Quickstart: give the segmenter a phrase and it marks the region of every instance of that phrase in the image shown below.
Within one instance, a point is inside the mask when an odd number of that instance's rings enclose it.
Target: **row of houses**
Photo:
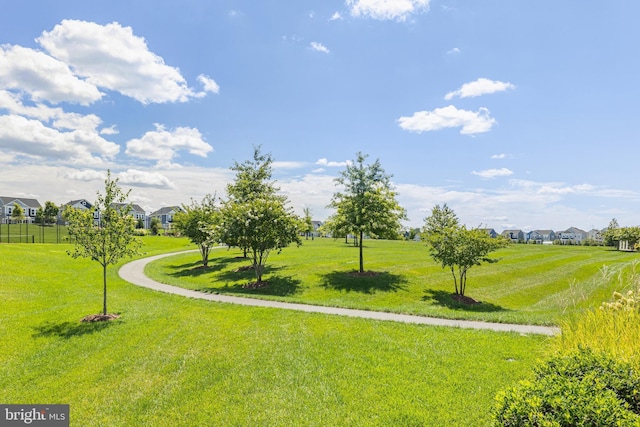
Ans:
[[[20,206],[24,213],[24,218],[22,221],[26,223],[35,223],[38,210],[43,209],[43,207],[36,199],[15,197],[0,197],[0,224],[5,224],[14,221],[12,214],[16,205]],[[178,206],[171,206],[163,207],[154,212],[149,214],[137,204],[131,204],[131,213],[138,222],[145,228],[149,228],[152,219],[157,217],[160,222],[162,228],[170,230],[175,214],[184,210]],[[61,214],[67,206],[79,209],[93,209],[93,204],[84,199],[72,200],[60,206],[59,207],[58,223],[65,224]],[[100,213],[94,210],[94,217],[96,221],[100,221]]]
[[[561,244],[580,245],[587,241],[591,241],[596,244],[602,244],[604,240],[603,234],[605,230],[601,230],[593,229],[587,232],[576,227],[571,227],[564,231],[542,230],[534,230],[527,232],[518,229],[512,230],[505,230],[499,234],[515,243],[524,243],[551,244],[557,241]],[[499,235],[492,229],[485,230],[493,237],[497,237]]]
[[[588,240],[598,244],[603,244],[603,230],[593,229],[587,232],[576,227],[571,227],[564,231],[542,230],[534,230],[527,232],[518,229],[506,230],[499,234],[516,243],[526,243],[549,244],[558,241],[562,244],[572,244],[579,245]],[[36,199],[12,197],[0,197],[0,223],[5,224],[12,220],[12,213],[15,205],[20,206],[24,212],[25,222],[31,223],[35,222],[37,211],[43,207]],[[138,204],[131,204],[132,214],[145,228],[149,228],[152,218],[158,218],[163,229],[170,229],[175,214],[184,210],[178,206],[169,206],[163,207],[148,215]],[[93,209],[93,205],[85,199],[70,201],[60,206],[60,214],[67,205],[79,209]],[[484,229],[491,237],[497,237],[498,233],[493,229]],[[313,221],[315,234],[322,223],[318,221]],[[93,216],[99,222],[99,212],[95,211]],[[58,222],[65,223],[59,214]]]

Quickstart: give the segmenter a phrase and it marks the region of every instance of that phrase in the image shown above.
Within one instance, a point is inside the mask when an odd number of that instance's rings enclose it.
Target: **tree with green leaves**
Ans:
[[[312,219],[311,209],[308,207],[304,207],[303,209],[303,213],[304,215],[302,220],[303,220],[302,230],[305,234],[307,240],[309,239],[309,235],[314,232],[314,229]]]
[[[97,320],[106,320],[110,317],[107,311],[107,267],[116,263],[124,257],[131,257],[137,254],[143,242],[138,238],[134,236],[136,222],[131,212],[131,204],[121,205],[126,202],[130,191],[124,193],[118,185],[118,179],[112,179],[109,170],[105,181],[105,195],[98,193],[94,209],[99,212],[99,221],[95,220],[93,210],[73,208],[69,206],[65,209],[64,215],[69,223],[69,233],[75,241],[75,248],[66,252],[74,258],[82,257],[89,258],[99,263],[103,269],[103,309],[102,316]]]
[[[191,242],[197,245],[201,255],[202,263],[203,267],[208,267],[210,249],[218,243],[218,239],[204,228],[213,225],[219,221],[220,210],[217,204],[216,196],[207,194],[200,203],[192,200],[190,205],[183,205],[183,212],[179,212],[174,215],[173,226],[184,235],[189,238]]]
[[[21,222],[25,220],[25,215],[24,210],[18,203],[14,203],[13,210],[12,208],[11,215],[11,219],[17,223],[23,223]]]
[[[356,156],[356,160],[347,165],[345,169],[335,181],[342,189],[334,194],[330,206],[337,210],[336,217],[341,230],[352,233],[358,238],[359,254],[359,272],[364,273],[363,240],[365,235],[374,238],[397,238],[401,229],[401,220],[406,219],[406,213],[396,200],[396,194],[390,183],[391,175],[387,175],[378,160],[371,164],[364,164],[368,156],[359,152]]]
[[[612,218],[607,228],[603,233],[603,242],[605,246],[616,246],[620,240],[618,235],[620,227],[618,222],[616,218]]]
[[[246,255],[250,255],[258,286],[263,285],[263,274],[265,265],[269,255],[273,250],[279,251],[293,243],[301,244],[299,233],[302,227],[300,218],[293,213],[285,196],[277,194],[278,190],[271,178],[271,167],[273,160],[270,154],[262,154],[260,147],[254,148],[253,158],[242,163],[235,163],[232,168],[236,173],[235,181],[227,186],[228,199],[222,204],[220,226],[209,228],[212,234],[220,236],[221,241],[228,245],[241,248]]]
[[[43,220],[45,225],[50,224],[56,223],[55,222],[59,213],[59,208],[54,202],[50,201],[46,201],[45,206],[43,210]]]
[[[161,227],[161,222],[159,218],[157,217],[152,217],[149,224],[149,229],[152,235],[156,236],[160,233]]]
[[[432,209],[431,216],[425,218],[425,225],[423,229],[423,238],[429,246],[432,258],[437,262],[441,264],[442,268],[448,267],[453,275],[455,295],[461,297],[465,295],[468,271],[471,267],[480,265],[484,262],[489,263],[496,263],[498,259],[489,258],[488,254],[508,245],[508,241],[502,237],[492,238],[485,230],[477,228],[468,230],[465,225],[460,225],[459,220],[453,210],[445,204],[441,207],[437,205]]]
[[[224,203],[224,207],[227,208],[233,204],[242,204],[258,198],[276,195],[278,190],[271,180],[271,167],[273,160],[270,154],[262,154],[260,146],[254,148],[253,158],[242,163],[234,162],[234,164],[230,169],[236,173],[234,182],[228,184],[226,190],[228,199]],[[248,256],[249,248],[247,244],[248,238],[245,228],[239,225],[226,230],[221,234],[222,242],[231,247],[237,247],[243,250],[244,258]],[[223,217],[229,210],[223,209]],[[231,224],[227,217],[226,224]]]

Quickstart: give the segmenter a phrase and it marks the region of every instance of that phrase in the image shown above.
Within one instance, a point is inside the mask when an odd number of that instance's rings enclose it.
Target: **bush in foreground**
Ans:
[[[518,385],[500,393],[497,397],[497,404],[494,414],[494,423],[498,426],[635,426],[640,425],[640,376],[631,364],[614,358],[604,353],[598,353],[586,348],[581,348],[570,353],[557,355],[545,362],[541,363],[534,368],[535,376],[534,381],[522,381]]]

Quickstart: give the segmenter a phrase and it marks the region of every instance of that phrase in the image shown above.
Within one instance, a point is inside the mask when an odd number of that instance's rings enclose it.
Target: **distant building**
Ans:
[[[554,230],[533,230],[526,234],[526,243],[543,244],[547,244],[551,243],[555,240],[556,236]]]
[[[175,214],[185,211],[179,206],[169,206],[167,207],[163,207],[154,212],[149,215],[149,223],[154,218],[158,218],[160,222],[162,228],[166,230],[171,229]]]
[[[557,238],[561,244],[568,244],[581,245],[583,241],[587,239],[588,233],[585,231],[575,227],[570,227],[569,229],[556,233]]]
[[[24,213],[24,222],[29,223],[35,222],[36,215],[39,208],[42,208],[41,204],[35,199],[14,197],[0,197],[0,223],[5,224],[13,220],[12,219],[13,210],[16,204],[21,207]]]
[[[495,230],[496,229],[490,228],[484,228],[479,230],[485,231],[491,238],[497,238],[498,234]]]
[[[525,241],[524,231],[517,229],[515,230],[505,230],[500,234],[504,237],[510,240],[515,243],[519,243]]]

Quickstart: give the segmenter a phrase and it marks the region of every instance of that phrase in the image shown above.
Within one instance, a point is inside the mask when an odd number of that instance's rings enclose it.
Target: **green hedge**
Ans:
[[[497,397],[497,405],[494,412],[494,424],[498,426],[640,426],[640,375],[630,364],[615,359],[604,353],[598,353],[586,348],[581,348],[570,353],[557,355],[535,367],[535,377],[533,381],[522,381],[518,385],[500,393]]]

